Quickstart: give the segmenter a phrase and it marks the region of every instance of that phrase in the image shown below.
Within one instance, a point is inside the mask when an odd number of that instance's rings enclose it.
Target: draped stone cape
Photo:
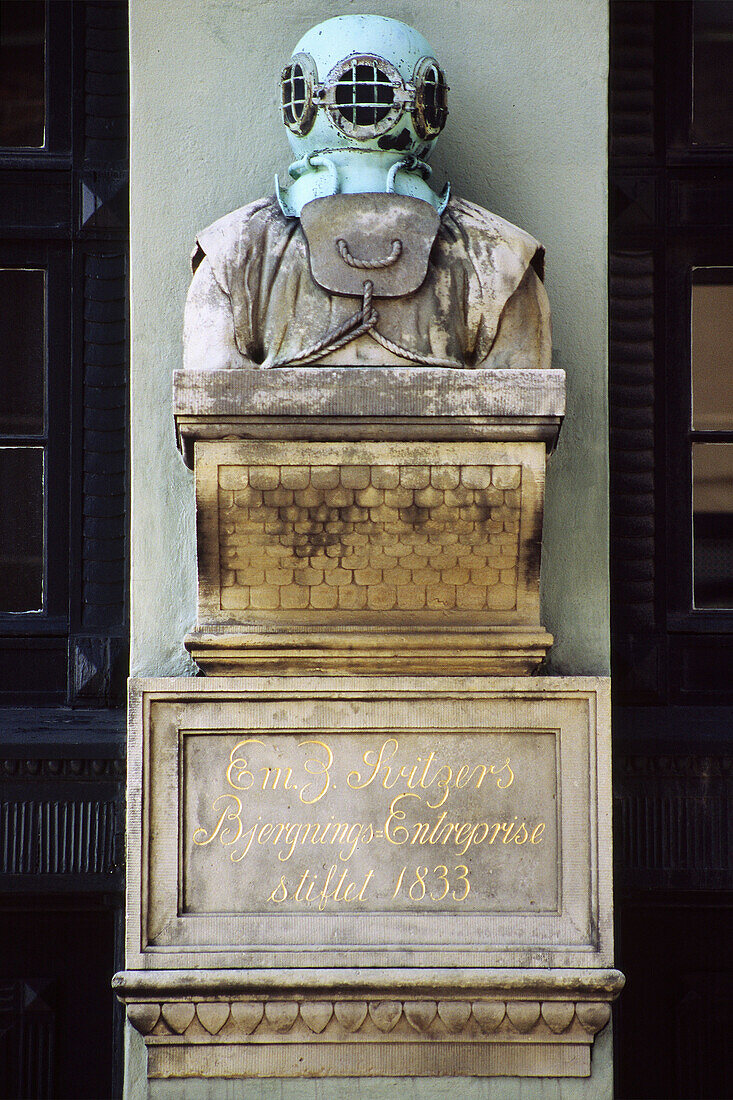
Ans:
[[[404,297],[375,299],[380,334],[419,357],[445,359],[445,365],[460,367],[549,367],[551,339],[548,300],[542,283],[544,250],[529,234],[472,203],[452,198],[443,214],[430,255],[427,277],[417,291]],[[187,304],[184,366],[195,369],[282,365],[348,319],[360,305],[359,299],[332,294],[320,287],[310,275],[307,243],[299,220],[285,218],[274,198],[258,200],[221,218],[199,234],[191,262],[195,273]],[[319,359],[318,364],[405,365],[406,359],[381,347],[367,333]]]

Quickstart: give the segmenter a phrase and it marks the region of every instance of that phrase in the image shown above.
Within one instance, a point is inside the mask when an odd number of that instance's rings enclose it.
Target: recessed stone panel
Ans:
[[[525,673],[537,667],[551,640],[539,620],[539,570],[546,450],[542,442],[401,442],[291,442],[203,441],[196,444],[196,477],[199,585],[198,623],[185,642],[200,665],[211,673],[235,673],[288,664],[293,670],[422,671],[439,658],[445,671]]]
[[[181,911],[188,914],[255,913],[270,911],[275,919],[284,914],[459,913],[559,912],[562,887],[558,868],[557,731],[531,732],[500,729],[419,731],[396,727],[381,731],[350,733],[327,727],[301,732],[180,730],[181,845]]]
[[[610,963],[610,834],[606,793],[609,788],[607,681],[580,678],[356,677],[290,677],[138,681],[133,685],[128,877],[130,896],[128,966],[182,967],[295,966],[602,966]]]

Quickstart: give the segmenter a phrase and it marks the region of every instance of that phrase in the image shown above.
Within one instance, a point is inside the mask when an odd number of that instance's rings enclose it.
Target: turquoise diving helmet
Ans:
[[[432,170],[425,162],[447,118],[447,82],[430,45],[419,33],[398,20],[372,15],[350,15],[332,18],[315,26],[301,38],[281,76],[281,111],[291,147],[298,158],[288,169],[293,181],[283,189],[276,178],[276,195],[284,215],[298,218],[302,207],[310,200],[340,194],[392,192],[425,200],[441,214],[449,199],[449,186],[438,196],[427,183]]]

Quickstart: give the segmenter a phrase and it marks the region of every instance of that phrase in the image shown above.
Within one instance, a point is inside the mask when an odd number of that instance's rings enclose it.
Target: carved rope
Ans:
[[[349,266],[358,270],[384,269],[393,265],[399,258],[403,250],[402,242],[398,239],[392,240],[392,249],[387,257],[380,259],[361,260],[352,255],[345,240],[341,237],[336,242],[339,253],[343,261]]]
[[[295,355],[278,358],[270,365],[274,368],[284,365],[305,364],[317,360],[334,351],[374,328],[378,320],[378,314],[372,307],[372,296],[373,284],[367,279],[363,285],[363,295],[362,308],[335,329],[328,333],[319,341]]]

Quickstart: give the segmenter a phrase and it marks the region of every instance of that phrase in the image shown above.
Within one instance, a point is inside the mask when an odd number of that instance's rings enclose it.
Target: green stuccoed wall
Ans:
[[[130,0],[131,35],[132,635],[132,675],[184,675],[193,671],[181,641],[195,617],[195,549],[192,475],[184,469],[175,447],[171,408],[171,373],[180,365],[183,304],[190,276],[189,255],[197,230],[245,202],[272,192],[274,172],[284,173],[291,158],[277,110],[279,73],[295,42],[308,27],[330,16],[365,10],[398,18],[418,28],[434,46],[450,80],[450,118],[432,159],[438,188],[447,174],[455,191],[528,229],[547,249],[546,283],[553,312],[554,366],[567,370],[569,410],[549,469],[543,552],[544,623],[555,636],[551,672],[607,674],[609,663],[608,629],[606,191],[608,13],[606,0],[370,0],[366,5],[307,0]],[[492,1081],[284,1082],[238,1083],[235,1090],[206,1094],[251,1100],[357,1100],[463,1097],[467,1100],[604,1098],[612,1096],[610,1043],[607,1034],[596,1041],[593,1079],[585,1082]],[[127,1096],[139,1098],[140,1051],[135,1037],[129,1037]],[[205,1093],[160,1083],[153,1095],[197,1099]]]

